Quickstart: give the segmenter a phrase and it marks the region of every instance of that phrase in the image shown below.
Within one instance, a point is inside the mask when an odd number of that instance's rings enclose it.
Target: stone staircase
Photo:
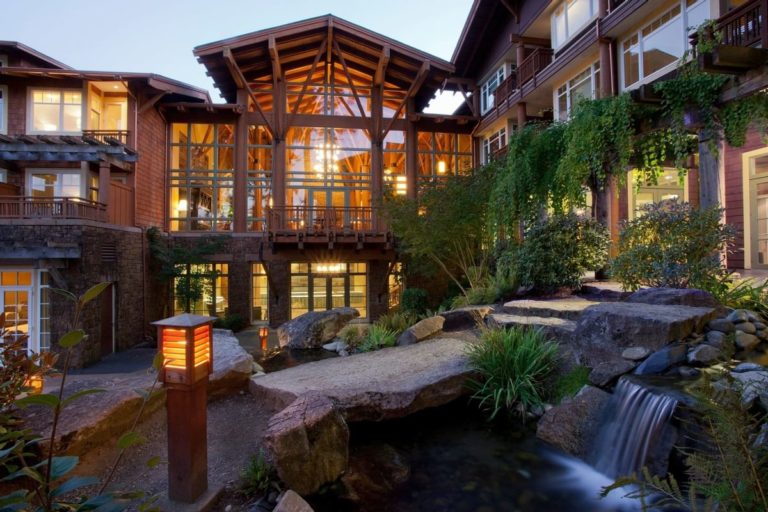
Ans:
[[[558,299],[544,300],[514,300],[504,304],[502,312],[490,314],[486,319],[488,326],[496,327],[532,326],[540,328],[553,337],[569,336],[575,332],[580,315],[586,308],[599,303],[595,301],[576,296]]]

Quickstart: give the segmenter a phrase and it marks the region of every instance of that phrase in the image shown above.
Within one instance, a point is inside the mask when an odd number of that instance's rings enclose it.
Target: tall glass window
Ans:
[[[45,132],[78,134],[82,129],[82,91],[63,89],[31,89],[29,127],[31,132]]]
[[[310,311],[319,311],[342,307],[352,307],[358,310],[361,318],[367,318],[367,263],[350,263],[329,262],[325,263],[291,263],[291,318],[295,318],[300,315]]]
[[[265,227],[267,209],[272,206],[272,190],[271,186],[273,163],[272,137],[264,126],[250,126],[248,134],[248,204],[247,223],[249,231],[263,231]]]
[[[472,139],[470,134],[462,134],[434,132],[418,132],[418,170],[420,182],[431,181],[455,174],[466,174],[472,171]]]
[[[599,87],[600,73],[599,62],[595,62],[594,64],[583,71],[557,89],[556,93],[555,110],[555,118],[563,121],[567,120],[570,114],[571,110],[580,99],[593,99],[597,97],[597,92]]]
[[[480,95],[481,114],[484,114],[494,106],[495,98],[495,92],[498,87],[505,79],[505,70],[503,65],[481,86]]]
[[[232,229],[233,214],[234,126],[226,124],[198,124],[174,123],[171,128],[170,213],[170,231],[228,231]]]
[[[487,137],[483,141],[483,163],[489,163],[494,158],[495,154],[507,146],[507,137],[506,128],[502,127],[501,129]]]
[[[557,7],[552,15],[551,24],[553,47],[557,49],[579,32],[588,24],[590,20],[598,14],[598,0],[566,0]]]
[[[383,143],[383,176],[385,188],[388,193],[398,195],[406,195],[407,189],[405,139],[405,131],[391,130],[387,135]]]
[[[228,264],[212,263],[208,264],[198,264],[180,265],[178,268],[179,276],[174,279],[174,297],[175,313],[179,314],[187,311],[193,314],[224,317],[228,312]]]
[[[253,263],[251,267],[252,279],[252,305],[251,322],[261,322],[268,321],[268,305],[269,301],[268,290],[268,280],[264,266],[259,263]]]

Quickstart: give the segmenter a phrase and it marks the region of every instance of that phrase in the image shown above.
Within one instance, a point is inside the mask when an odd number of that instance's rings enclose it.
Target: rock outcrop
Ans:
[[[641,303],[655,305],[680,305],[685,306],[711,308],[715,309],[720,308],[719,302],[708,292],[703,290],[690,288],[688,289],[659,287],[655,288],[647,288],[639,290],[631,294],[625,301],[629,303]]]
[[[223,396],[246,388],[254,368],[254,361],[252,356],[242,348],[232,331],[221,329],[213,329],[213,371],[209,378],[208,392],[210,397]]]
[[[280,497],[275,507],[271,512],[313,512],[312,507],[299,495],[295,492],[291,490],[286,490]]]
[[[337,308],[326,311],[317,311],[309,312],[287,322],[278,328],[277,333],[280,346],[295,349],[317,348],[334,339],[340,330],[352,320],[359,317],[359,312],[353,308]]]
[[[405,330],[397,339],[397,345],[401,346],[410,345],[417,343],[437,334],[442,331],[445,320],[443,316],[438,315],[423,319]]]
[[[446,311],[440,314],[444,319],[443,331],[447,331],[463,329],[471,329],[482,323],[486,316],[492,312],[493,308],[489,306],[469,306]]]
[[[608,401],[611,395],[603,390],[590,386],[586,386],[575,396],[548,410],[539,421],[536,433],[537,437],[573,455],[584,458],[594,437],[598,430],[603,408]]]
[[[348,468],[348,452],[349,430],[340,412],[329,398],[316,393],[310,393],[300,397],[270,419],[264,438],[266,448],[280,478],[287,486],[301,495],[309,495],[319,490],[322,485],[336,481]]]

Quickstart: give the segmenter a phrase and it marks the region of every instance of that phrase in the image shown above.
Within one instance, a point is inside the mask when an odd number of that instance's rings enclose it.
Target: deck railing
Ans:
[[[107,210],[106,205],[86,199],[62,197],[2,196],[0,200],[0,218],[11,219],[75,219],[107,222]]]
[[[83,130],[83,136],[91,137],[103,143],[108,144],[116,142],[126,146],[128,143],[129,132],[126,130]]]
[[[300,232],[320,235],[331,234],[382,233],[387,230],[384,222],[373,208],[367,207],[329,208],[296,206],[270,208],[267,217],[267,231],[271,233],[283,233]]]
[[[718,19],[716,28],[722,35],[722,44],[729,46],[753,46],[759,44],[764,48],[768,47],[765,26],[766,9],[768,5],[768,0],[752,0],[725,14]]]
[[[542,70],[552,62],[553,56],[553,50],[550,48],[536,48],[519,65],[517,71],[517,76],[519,80],[519,86],[521,87],[526,83],[534,78],[536,74]]]
[[[494,93],[494,104],[498,104],[501,103],[514,93],[518,89],[517,80],[517,73],[513,71],[506,79],[499,84]]]

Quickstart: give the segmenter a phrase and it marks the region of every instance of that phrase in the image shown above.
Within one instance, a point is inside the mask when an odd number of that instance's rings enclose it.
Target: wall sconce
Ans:
[[[207,490],[207,390],[208,378],[213,369],[212,324],[216,317],[183,314],[152,323],[158,327],[158,341],[163,360],[160,377],[167,390],[166,400],[168,452],[168,497],[173,501],[193,503]]]
[[[268,348],[268,343],[269,329],[266,325],[259,328],[259,336],[260,340],[261,350],[264,354]]]

